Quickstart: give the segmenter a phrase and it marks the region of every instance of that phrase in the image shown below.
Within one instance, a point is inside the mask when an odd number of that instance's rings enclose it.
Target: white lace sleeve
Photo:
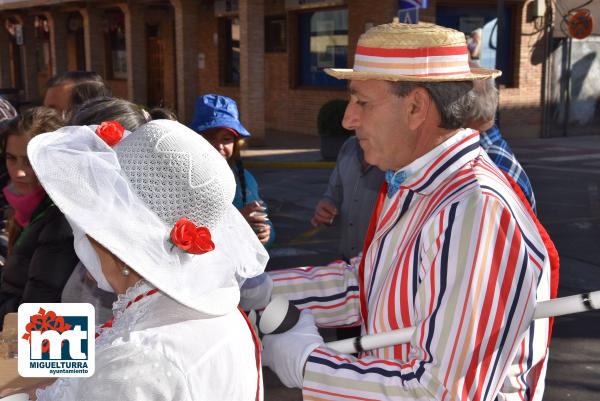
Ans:
[[[44,390],[37,390],[38,401],[50,400],[55,401],[104,401],[108,399],[127,401],[141,400],[166,401],[176,400],[187,401],[191,399],[184,373],[179,368],[163,355],[139,345],[126,344],[106,348],[96,355],[96,367],[95,374],[89,378],[59,380]]]
[[[36,390],[36,400],[39,401],[66,400],[64,401],[75,400],[75,390],[79,383],[77,379],[57,379],[52,385],[48,386],[44,389],[40,389]]]

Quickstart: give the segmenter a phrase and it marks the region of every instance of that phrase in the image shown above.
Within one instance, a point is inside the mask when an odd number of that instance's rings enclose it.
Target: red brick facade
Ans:
[[[84,48],[87,69],[95,69],[106,77],[116,96],[124,97],[139,103],[146,103],[150,96],[160,97],[164,106],[175,109],[183,121],[190,121],[195,97],[201,94],[214,92],[233,97],[239,102],[243,121],[259,140],[268,135],[284,135],[288,132],[316,135],[316,115],[322,104],[332,99],[348,97],[343,88],[308,87],[297,85],[299,10],[286,8],[286,0],[238,0],[238,8],[218,17],[215,11],[215,1],[171,0],[154,1],[134,1],[77,2],[65,0],[48,12],[42,0],[37,8],[32,1],[12,1],[0,7],[0,19],[16,18],[30,24],[34,15],[45,14],[50,20],[52,56],[51,73],[62,72],[74,63],[74,45],[66,47],[66,38],[69,33],[67,13],[81,13],[85,33]],[[513,12],[512,32],[514,40],[510,44],[514,66],[512,86],[501,88],[500,122],[504,134],[509,137],[540,137],[542,121],[542,62],[536,60],[535,55],[543,44],[542,35],[528,13],[527,1],[507,1]],[[397,0],[362,1],[357,0],[334,1],[334,8],[348,8],[348,65],[352,65],[352,56],[358,37],[367,27],[391,21],[397,10]],[[127,57],[127,79],[112,77],[109,73],[109,45],[105,38],[105,12],[110,9],[123,12]],[[238,16],[240,27],[240,84],[224,84],[223,79],[223,29],[226,16]],[[26,99],[35,102],[41,94],[43,81],[47,76],[35,75],[35,63],[31,63],[31,30],[23,28],[28,43],[22,46],[21,62],[28,65],[22,68],[21,85]],[[286,52],[264,52],[264,19],[271,16],[285,17]],[[428,8],[421,11],[420,20],[434,22],[438,5],[457,7],[479,5],[494,6],[495,1],[463,0],[459,2],[430,0]],[[15,87],[5,71],[9,66],[3,61],[0,65],[0,87]],[[149,25],[158,25],[157,36],[150,44],[147,34]],[[2,34],[0,38],[1,54],[6,54],[9,36]],[[153,63],[162,59],[160,69]],[[158,86],[156,74],[162,74]],[[161,50],[160,58],[152,52]]]

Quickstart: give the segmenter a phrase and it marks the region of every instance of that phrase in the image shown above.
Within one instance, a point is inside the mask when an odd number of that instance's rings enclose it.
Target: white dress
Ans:
[[[127,307],[128,302],[154,288],[144,281],[140,281],[117,300],[113,308],[115,318],[112,327],[104,329],[96,340],[96,365],[95,374],[89,378],[60,379],[46,389],[37,391],[38,400],[90,401],[103,400],[128,401],[132,400],[223,401],[250,401],[256,399],[257,373],[255,348],[249,328],[240,312],[236,310],[226,315],[216,317],[204,314],[184,306],[160,292],[145,297]]]

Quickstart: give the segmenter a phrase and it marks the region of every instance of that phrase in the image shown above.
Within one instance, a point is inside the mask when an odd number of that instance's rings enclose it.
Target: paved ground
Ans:
[[[600,176],[600,137],[575,138],[513,142],[513,148],[522,161],[532,181],[539,204],[538,213],[542,222],[555,242],[561,258],[561,268],[559,296],[563,296],[600,289]],[[582,401],[597,401],[600,397],[600,312],[591,312],[556,319],[551,348],[545,401],[573,400]]]
[[[561,279],[559,295],[564,296],[600,288],[600,136],[569,138],[525,140],[510,141],[511,145],[526,169],[532,181],[538,203],[538,215],[555,242],[561,256]],[[322,164],[313,162],[320,159],[316,137],[291,137],[286,145],[283,140],[273,149],[251,149],[245,153],[249,160],[255,162],[252,170],[261,185],[261,190],[270,207],[270,216],[277,230],[277,239],[271,254],[269,270],[310,264],[322,264],[335,258],[339,230],[334,226],[318,230],[312,228],[308,223],[315,205],[325,188],[331,169],[323,168]],[[597,401],[600,397],[600,312],[591,312],[556,319],[547,377],[545,401]],[[266,372],[266,400],[301,400],[300,391],[284,389],[273,375]],[[295,161],[294,168],[271,168],[268,162]]]

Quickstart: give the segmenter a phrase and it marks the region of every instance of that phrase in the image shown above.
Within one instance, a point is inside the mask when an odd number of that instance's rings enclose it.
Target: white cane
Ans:
[[[409,343],[414,331],[415,327],[409,327],[396,330],[325,343],[328,348],[341,353],[353,353],[400,344]],[[600,309],[600,291],[585,293],[536,303],[533,319],[540,319]],[[265,309],[261,317],[259,327],[262,334],[277,334],[288,330],[298,321],[299,311],[284,297],[275,297]]]

